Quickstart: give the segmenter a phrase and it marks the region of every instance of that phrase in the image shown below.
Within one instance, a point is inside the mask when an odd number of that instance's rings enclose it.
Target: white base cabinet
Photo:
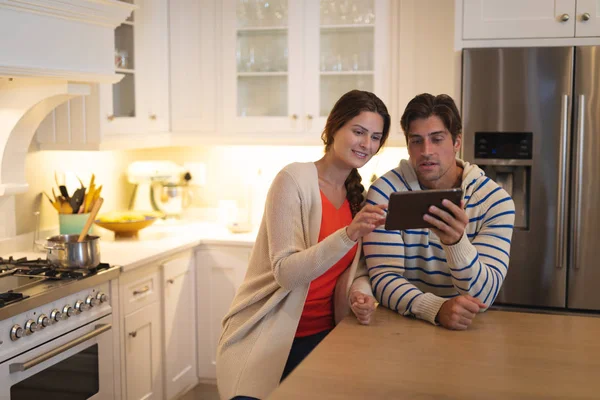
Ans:
[[[196,329],[195,296],[195,277],[194,258],[190,252],[185,255],[162,264],[162,280],[164,297],[163,306],[164,319],[163,328],[164,335],[163,348],[165,364],[165,391],[167,399],[171,399],[185,390],[195,385],[198,381],[196,355]]]
[[[221,331],[221,322],[229,308],[237,290],[242,283],[245,275],[251,251],[251,245],[246,247],[221,245],[203,245],[196,251],[197,269],[197,300],[199,333],[198,338],[198,376],[202,379],[209,380],[216,379],[216,351]]]
[[[160,311],[159,306],[156,302],[124,317],[125,343],[124,347],[125,399],[136,400],[162,399],[162,381],[160,376],[161,366],[160,331]]]
[[[192,251],[186,251],[122,274],[119,280],[120,313],[123,317],[121,324],[121,373],[122,399],[127,400],[150,399],[174,399],[198,383],[197,362],[197,345],[195,260]]]
[[[141,268],[122,275],[119,280],[121,302],[119,315],[123,315],[121,338],[122,348],[121,362],[123,399],[127,400],[150,399],[163,399],[162,372],[161,326],[161,312],[159,300],[162,296],[158,272],[158,268],[150,266]]]

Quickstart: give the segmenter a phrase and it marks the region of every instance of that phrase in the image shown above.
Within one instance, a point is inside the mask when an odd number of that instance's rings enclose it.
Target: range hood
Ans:
[[[113,0],[0,0],[0,92],[0,196],[26,192],[28,187],[25,178],[25,158],[36,129],[49,112],[57,106],[73,97],[87,95],[91,90],[91,84],[102,83],[117,83],[123,76],[115,73],[114,60],[114,29],[131,15],[136,6],[123,1]]]

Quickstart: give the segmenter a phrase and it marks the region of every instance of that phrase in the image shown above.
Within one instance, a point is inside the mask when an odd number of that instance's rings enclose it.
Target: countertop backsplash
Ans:
[[[200,147],[175,147],[120,151],[38,151],[32,148],[26,157],[26,179],[30,186],[28,193],[0,198],[0,216],[5,215],[0,222],[0,243],[4,240],[33,233],[38,228],[42,231],[51,231],[58,226],[58,215],[48,200],[41,193],[45,191],[51,195],[51,188],[55,186],[54,171],[76,174],[86,184],[93,172],[96,176],[96,183],[103,185],[102,195],[105,200],[101,212],[127,209],[134,187],[127,180],[125,172],[130,162],[144,160],[170,160],[182,165],[186,163],[203,163],[206,167],[206,175],[202,185],[191,188],[194,195],[190,208],[185,211],[182,218],[200,219],[225,224],[236,222],[254,227],[260,223],[267,191],[274,177],[281,168],[293,161],[305,162],[318,160],[323,154],[323,146],[204,146]],[[373,174],[379,176],[398,165],[400,159],[407,157],[406,148],[402,147],[386,147],[359,171],[367,188]],[[39,221],[33,213],[40,211]]]

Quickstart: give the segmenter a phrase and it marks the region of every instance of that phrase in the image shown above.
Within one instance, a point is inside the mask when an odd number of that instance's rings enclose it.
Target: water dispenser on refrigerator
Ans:
[[[475,132],[474,153],[477,165],[484,170],[487,176],[509,193],[515,204],[515,229],[529,229],[530,193],[530,184],[532,161],[532,132]]]

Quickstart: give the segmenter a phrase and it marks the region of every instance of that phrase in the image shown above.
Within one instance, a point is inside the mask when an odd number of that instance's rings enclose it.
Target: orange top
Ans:
[[[333,295],[336,283],[339,277],[351,263],[357,251],[357,245],[356,245],[325,273],[311,282],[303,310],[295,336],[300,337],[312,335],[334,327],[333,304]],[[318,241],[320,242],[328,236],[341,228],[349,225],[352,220],[352,216],[349,203],[347,198],[338,210],[334,206],[321,191],[322,213],[322,219]]]

